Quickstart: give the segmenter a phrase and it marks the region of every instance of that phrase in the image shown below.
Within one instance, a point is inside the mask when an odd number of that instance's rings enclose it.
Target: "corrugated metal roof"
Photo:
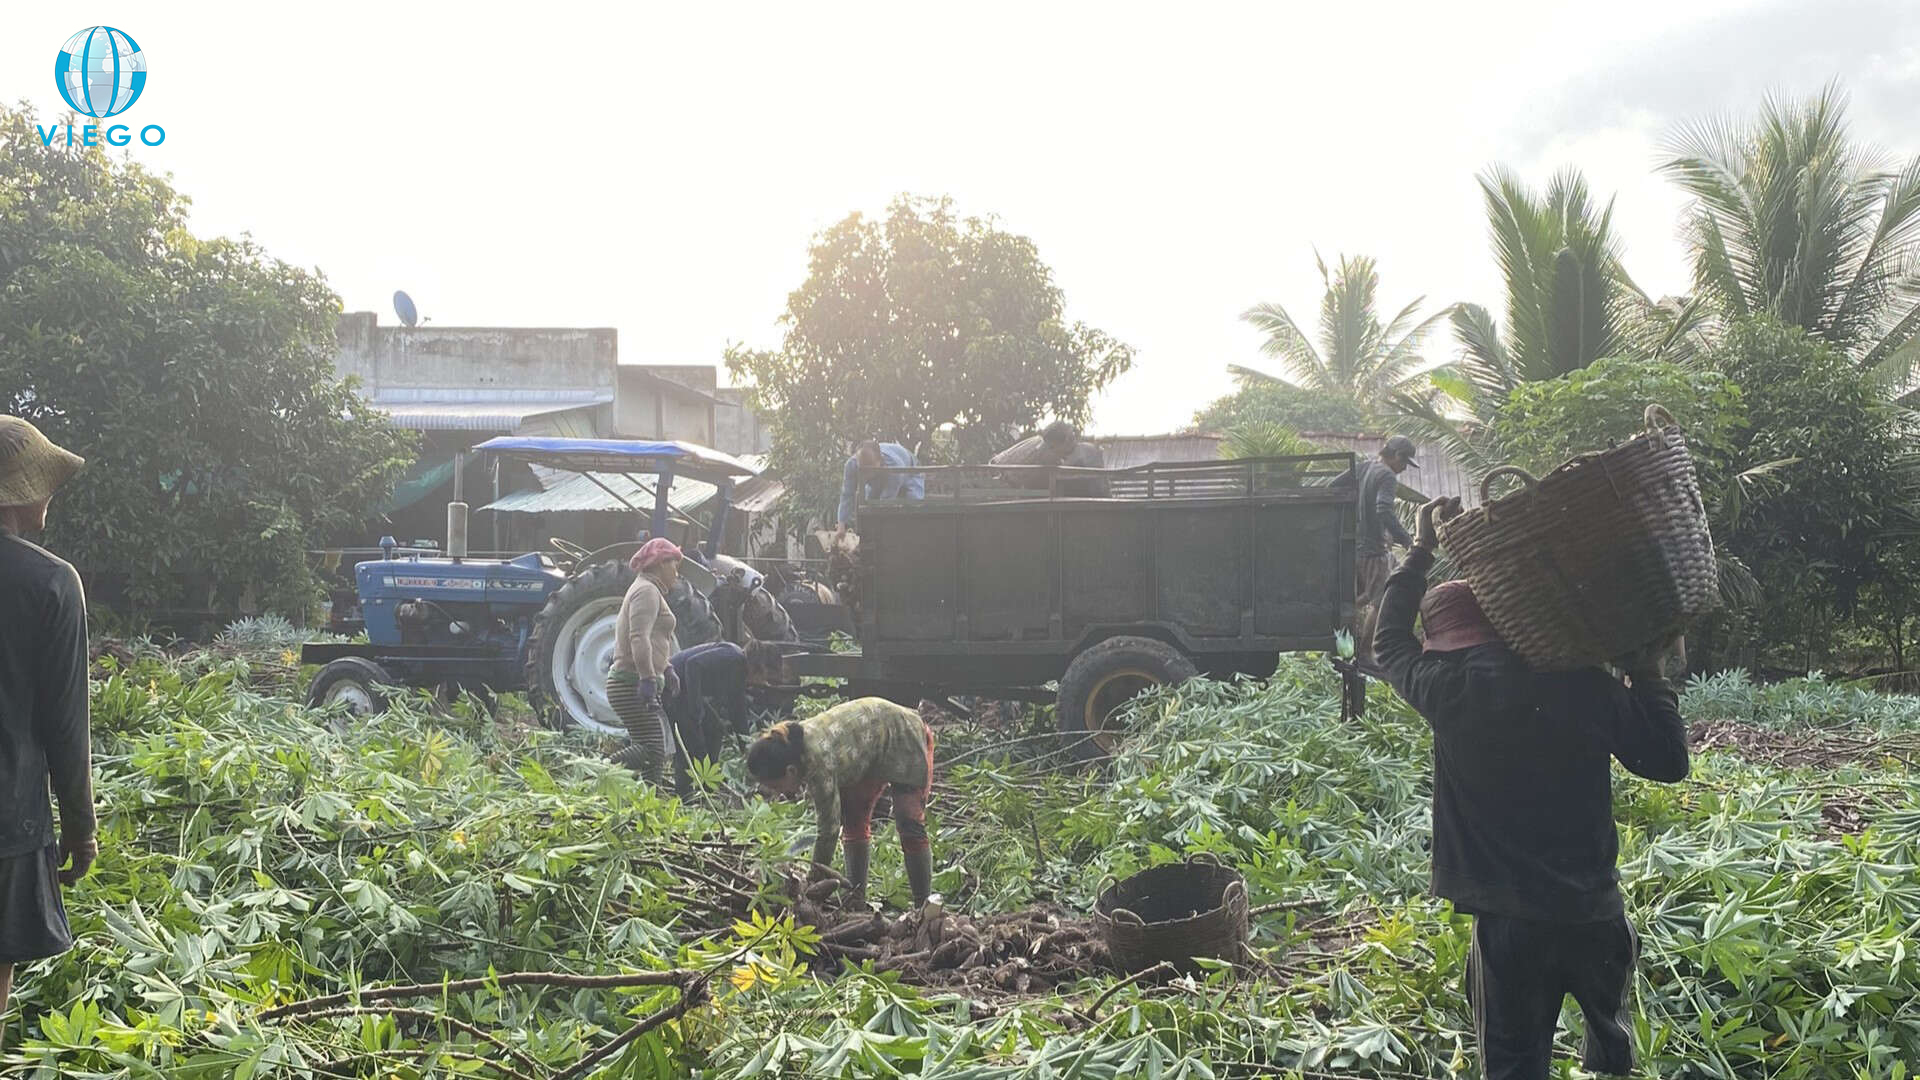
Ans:
[[[650,512],[655,502],[651,477],[630,478],[620,474],[596,473],[570,473],[544,490],[524,490],[507,495],[480,509],[519,513],[590,512]],[[717,491],[714,485],[685,477],[675,477],[668,493],[668,501],[676,511],[692,512],[714,497]]]
[[[428,390],[413,389],[382,392],[370,404],[387,413],[398,426],[418,430],[452,430],[493,433],[514,433],[528,418],[603,404],[610,400],[609,396],[577,391],[554,392],[530,391],[507,392],[485,389],[460,389]]]
[[[732,506],[748,513],[763,513],[775,507],[786,493],[786,485],[761,475],[736,485]]]
[[[1208,434],[1183,434],[1179,435],[1109,436],[1089,439],[1102,449],[1106,468],[1113,469],[1129,468],[1158,462],[1163,463],[1215,460],[1219,458],[1220,436]]]
[[[1400,486],[1424,498],[1459,497],[1467,509],[1480,503],[1479,488],[1463,465],[1453,460],[1443,445],[1416,442],[1416,458],[1419,468],[1402,473],[1399,478]],[[1364,458],[1375,457],[1389,435],[1302,432],[1302,438],[1330,449],[1352,451]]]

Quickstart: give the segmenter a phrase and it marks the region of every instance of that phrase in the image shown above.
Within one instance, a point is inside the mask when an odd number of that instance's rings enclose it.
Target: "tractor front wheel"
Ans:
[[[385,711],[388,699],[378,686],[394,684],[391,676],[377,662],[361,657],[343,657],[327,663],[316,675],[309,689],[308,706],[317,708],[343,704],[350,716],[365,717]]]

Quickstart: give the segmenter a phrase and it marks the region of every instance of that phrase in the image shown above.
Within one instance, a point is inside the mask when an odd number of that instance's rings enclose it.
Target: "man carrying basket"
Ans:
[[[1677,782],[1689,773],[1688,742],[1677,699],[1659,667],[1672,642],[1621,659],[1625,682],[1600,667],[1537,673],[1498,637],[1466,581],[1449,581],[1428,592],[1426,578],[1438,544],[1437,522],[1461,513],[1458,499],[1435,499],[1421,509],[1411,553],[1387,585],[1372,646],[1388,682],[1432,727],[1434,748],[1432,890],[1475,918],[1466,980],[1486,1077],[1492,1080],[1545,1080],[1563,997],[1571,993],[1587,1018],[1583,1065],[1592,1073],[1629,1074],[1633,1058],[1627,1010],[1639,942],[1624,913],[1616,866],[1618,842],[1612,814],[1611,760],[1652,781]],[[1417,613],[1426,634],[1424,643],[1413,634]]]

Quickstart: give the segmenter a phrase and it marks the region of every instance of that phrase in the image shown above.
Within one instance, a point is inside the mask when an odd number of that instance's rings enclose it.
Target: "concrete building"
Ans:
[[[743,387],[721,387],[714,392],[720,403],[716,411],[716,426],[714,448],[735,456],[764,455],[771,449],[772,441],[771,431],[764,419],[747,407],[748,389]]]
[[[456,454],[496,435],[588,437],[687,441],[738,455],[764,452],[770,441],[764,425],[744,408],[745,390],[719,388],[714,365],[621,365],[613,328],[543,328],[382,326],[373,312],[351,312],[339,316],[336,370],[359,379],[361,395],[400,426],[420,432],[419,459],[399,485],[376,534],[390,532],[403,541],[439,538],[444,531],[444,504],[452,498]],[[477,513],[473,523],[474,547],[523,541],[522,532],[580,537],[631,533],[633,524],[598,504],[604,490],[569,474],[512,465],[497,474],[470,469],[463,474],[463,495],[476,510],[505,496],[543,494],[546,498],[528,501],[504,535],[500,513]]]
[[[588,436],[606,431],[616,398],[617,339],[613,328],[381,327],[372,312],[351,312],[340,316],[336,367],[340,374],[359,377],[361,394],[405,428],[450,434],[434,442],[457,442],[470,436],[512,433]]]

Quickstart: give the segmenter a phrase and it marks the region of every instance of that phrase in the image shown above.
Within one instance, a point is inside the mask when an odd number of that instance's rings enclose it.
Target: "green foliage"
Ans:
[[[232,607],[249,590],[265,608],[301,614],[318,594],[303,553],[331,533],[372,516],[410,457],[410,437],[364,407],[333,375],[337,299],[319,277],[272,259],[250,241],[196,239],[186,228],[186,200],[163,180],[104,150],[41,144],[29,112],[0,109],[0,371],[0,410],[31,419],[51,437],[87,457],[89,465],[61,492],[50,522],[49,542],[94,578],[119,585],[136,606]]]
[[[1309,337],[1281,305],[1267,301],[1245,311],[1241,318],[1266,335],[1261,352],[1278,364],[1285,382],[1339,396],[1370,412],[1380,409],[1396,394],[1409,392],[1431,366],[1420,351],[1430,329],[1448,314],[1445,310],[1417,323],[1415,319],[1422,298],[1414,300],[1383,325],[1377,307],[1378,272],[1374,260],[1367,256],[1341,257],[1332,273],[1316,253],[1316,263],[1324,284],[1317,335]],[[1235,366],[1232,370],[1243,382],[1273,380],[1273,376]]]
[[[1687,358],[1698,343],[1699,307],[1688,302],[1675,309],[1651,304],[1631,281],[1621,263],[1621,244],[1611,225],[1611,203],[1596,207],[1580,172],[1570,169],[1555,175],[1538,194],[1507,168],[1496,166],[1480,177],[1493,249],[1506,289],[1505,322],[1479,304],[1459,304],[1450,316],[1463,358],[1429,376],[1432,391],[1396,394],[1393,404],[1416,436],[1445,445],[1454,458],[1478,474],[1491,469],[1503,454],[1489,430],[1502,403],[1518,386],[1564,376],[1609,355],[1658,360]]]
[[[475,719],[434,720],[405,698],[394,712],[347,726],[246,688],[243,664],[202,652],[175,659],[141,647],[128,668],[105,660],[93,691],[103,831],[99,866],[67,895],[79,945],[64,957],[22,968],[3,1071],[24,1076],[501,1076],[502,1056],[461,1028],[376,1015],[259,1023],[262,1006],[391,979],[431,982],[517,970],[597,972],[682,966],[715,973],[713,1002],[638,1041],[589,1076],[839,1077],[1232,1076],[1283,1072],[1384,1077],[1455,1075],[1472,1060],[1471,1024],[1460,988],[1470,922],[1426,894],[1430,743],[1426,726],[1378,687],[1366,719],[1340,721],[1335,678],[1318,662],[1288,659],[1266,685],[1195,682],[1139,700],[1133,734],[1104,773],[1065,771],[1032,741],[959,725],[942,730],[942,791],[930,813],[940,888],[952,909],[980,914],[1046,900],[1085,910],[1105,876],[1205,851],[1245,873],[1253,902],[1306,905],[1256,918],[1255,949],[1278,968],[1256,978],[1219,970],[1160,989],[1112,987],[1110,977],[991,1007],[858,968],[808,973],[819,937],[772,905],[687,942],[703,887],[660,856],[688,838],[725,836],[771,863],[807,839],[806,808],[746,798],[737,754],[720,764],[705,806],[662,801],[575,736],[501,732]],[[1690,687],[1682,706],[1698,721],[1782,733],[1847,732],[1887,754],[1814,772],[1760,767],[1718,751],[1701,756],[1682,786],[1616,779],[1627,903],[1642,936],[1635,1043],[1650,1072],[1781,1078],[1877,1075],[1920,1054],[1910,1003],[1920,997],[1920,964],[1904,940],[1920,909],[1912,740],[1920,736],[1920,703],[1812,679],[1768,687],[1725,676]],[[499,990],[422,999],[420,1007],[488,1033],[553,1073],[671,997],[643,988],[621,992]],[[876,844],[876,894],[900,898],[897,846]],[[1862,832],[1837,834],[1824,816],[1841,799],[1864,813]],[[1075,1014],[1109,987],[1116,991],[1089,1024]],[[1577,1031],[1556,1047],[1571,1058]]]
[[[1885,402],[1874,380],[1837,350],[1765,315],[1735,320],[1705,362],[1740,386],[1747,422],[1731,439],[1732,460],[1739,469],[1791,459],[1745,501],[1738,517],[1729,517],[1716,541],[1742,559],[1766,587],[1767,601],[1762,620],[1763,644],[1796,650],[1789,665],[1806,669],[1824,662],[1824,636],[1838,620],[1852,615],[1861,592],[1901,570],[1902,546],[1912,542],[1912,493],[1900,471],[1903,449],[1897,414]]]
[[[1673,137],[1662,170],[1696,199],[1686,218],[1697,289],[1731,319],[1763,312],[1873,366],[1890,361],[1920,330],[1920,156],[1898,163],[1851,139],[1844,95],[1833,85],[1803,103],[1768,98],[1752,120],[1711,119],[1683,126]]]
[[[1233,393],[1220,397],[1195,414],[1192,426],[1193,431],[1222,433],[1242,424],[1276,424],[1298,432],[1364,433],[1374,430],[1379,422],[1377,414],[1339,392],[1311,389],[1243,370],[1234,374],[1238,387]]]
[[[1520,465],[1539,477],[1578,454],[1621,443],[1644,430],[1644,412],[1649,403],[1665,406],[1685,431],[1705,493],[1713,504],[1731,481],[1735,437],[1747,426],[1742,390],[1726,375],[1712,369],[1607,358],[1565,376],[1517,385],[1495,413],[1490,435],[1505,462]]]
[[[1285,426],[1273,423],[1247,422],[1236,426],[1228,431],[1220,446],[1220,457],[1229,459],[1309,455],[1321,452],[1321,448],[1303,438]]]
[[[928,452],[939,434],[951,436],[951,453],[960,461],[982,461],[1048,416],[1084,424],[1091,395],[1130,367],[1133,350],[1101,331],[1064,318],[1064,298],[1030,239],[1004,231],[991,219],[957,218],[949,200],[900,196],[881,221],[855,213],[816,236],[811,247],[808,278],[789,296],[780,350],[728,349],[728,371],[753,383],[751,407],[772,423],[772,463],[809,510],[830,514],[851,443],[874,436]]]

